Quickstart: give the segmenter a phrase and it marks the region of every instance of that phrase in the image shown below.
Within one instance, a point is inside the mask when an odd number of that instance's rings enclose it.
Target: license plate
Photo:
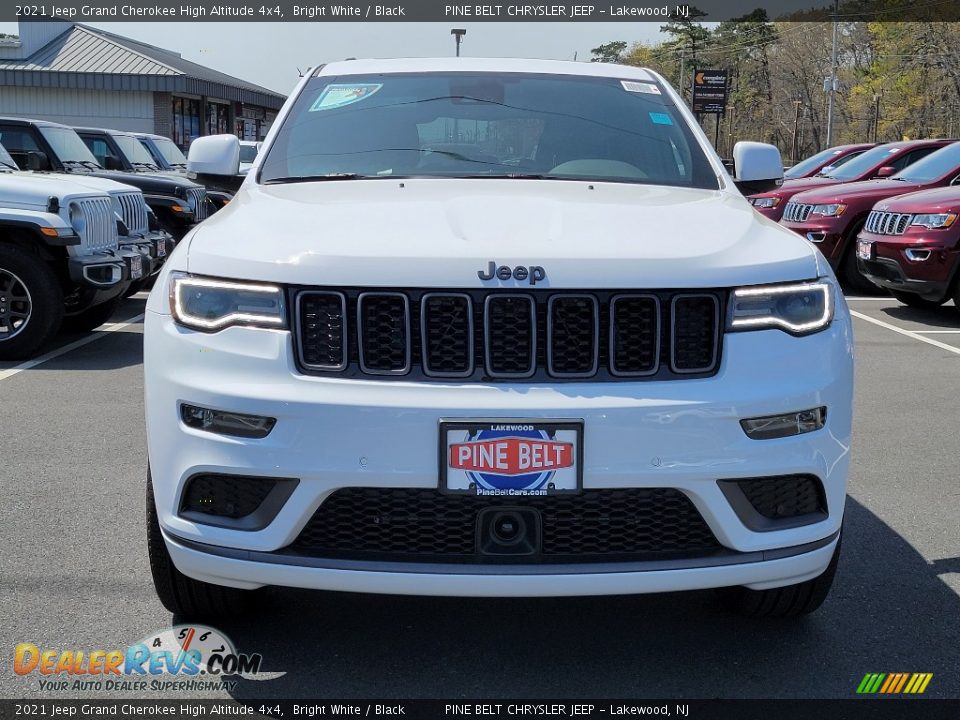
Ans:
[[[167,253],[166,252],[166,241],[162,239],[156,241],[156,253],[157,257],[165,257]]]
[[[513,497],[536,496],[579,492],[582,486],[583,421],[499,420],[443,420],[440,424],[440,470],[439,487],[443,492],[481,496],[502,496]]]
[[[864,260],[873,260],[873,255],[874,243],[866,240],[858,240],[857,247],[857,257]]]
[[[136,280],[142,278],[143,272],[142,258],[139,256],[131,257],[130,264],[131,280]]]

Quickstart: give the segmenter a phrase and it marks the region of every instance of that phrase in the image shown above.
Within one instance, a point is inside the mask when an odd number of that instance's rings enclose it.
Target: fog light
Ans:
[[[820,407],[792,413],[740,420],[741,425],[744,431],[750,438],[759,440],[770,439],[799,435],[821,429],[825,425],[826,413],[826,407]]]
[[[271,432],[276,422],[275,418],[220,411],[191,405],[183,403],[180,408],[181,419],[185,425],[192,428],[218,434],[248,438],[264,438]]]

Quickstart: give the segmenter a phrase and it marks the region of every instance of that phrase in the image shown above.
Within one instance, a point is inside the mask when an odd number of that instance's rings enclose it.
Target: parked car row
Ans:
[[[798,171],[808,176],[788,179],[774,191],[750,195],[751,202],[760,213],[790,229],[814,243],[851,289],[863,291],[878,286],[890,290],[899,301],[915,307],[936,307],[953,298],[960,308],[960,228],[955,222],[960,211],[960,142],[946,138],[882,144],[863,151],[842,164],[814,171],[810,169],[823,160],[824,152],[808,160],[819,159]],[[841,153],[852,145],[824,151]]]
[[[90,128],[77,129],[46,121],[0,117],[0,360],[26,359],[37,354],[65,324],[76,330],[92,330],[107,321],[122,298],[132,294],[152,280],[179,239],[195,225],[228,202],[232,194],[219,188],[209,189],[187,177],[186,160],[173,143],[161,137]],[[150,149],[151,145],[169,166],[161,169]]]

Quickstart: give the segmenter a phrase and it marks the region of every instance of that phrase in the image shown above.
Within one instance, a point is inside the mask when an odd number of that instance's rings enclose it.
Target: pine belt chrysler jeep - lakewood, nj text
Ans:
[[[730,602],[751,615],[795,615],[818,607],[830,587],[838,556],[849,460],[853,367],[850,317],[832,271],[813,244],[757,215],[739,190],[758,193],[783,177],[780,154],[768,144],[738,143],[732,179],[675,91],[656,72],[613,65],[524,60],[410,60],[334,62],[306,75],[280,114],[233,202],[187,235],[170,258],[148,301],[145,323],[145,386],[149,455],[147,527],[154,582],[165,606],[188,616],[240,610],[248,589],[270,585],[366,592],[466,596],[589,595],[722,588]],[[239,154],[236,137],[216,136],[194,140],[188,162],[197,174],[236,174]]]

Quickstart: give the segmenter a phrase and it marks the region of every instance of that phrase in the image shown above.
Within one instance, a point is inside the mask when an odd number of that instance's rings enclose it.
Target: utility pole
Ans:
[[[681,48],[681,57],[679,74],[678,81],[678,85],[677,85],[680,90],[681,97],[682,99],[684,95],[684,91],[685,63],[685,46]]]
[[[837,82],[837,50],[838,32],[839,0],[834,0],[834,6],[832,36],[831,74],[828,91],[829,95],[827,118],[827,129],[826,146],[831,148],[833,139],[833,126],[834,98]]]
[[[794,125],[792,149],[791,155],[792,159],[792,164],[797,164],[798,153],[799,137],[798,135],[799,131],[800,109],[803,102],[799,99],[794,101],[795,107],[795,121]]]
[[[459,28],[450,29],[451,35],[455,36],[456,50],[456,57],[460,57],[460,47],[463,36],[467,33],[466,29]]]
[[[874,104],[874,117],[873,138],[873,142],[877,144],[880,112],[880,104],[881,94],[876,92],[873,96]]]

